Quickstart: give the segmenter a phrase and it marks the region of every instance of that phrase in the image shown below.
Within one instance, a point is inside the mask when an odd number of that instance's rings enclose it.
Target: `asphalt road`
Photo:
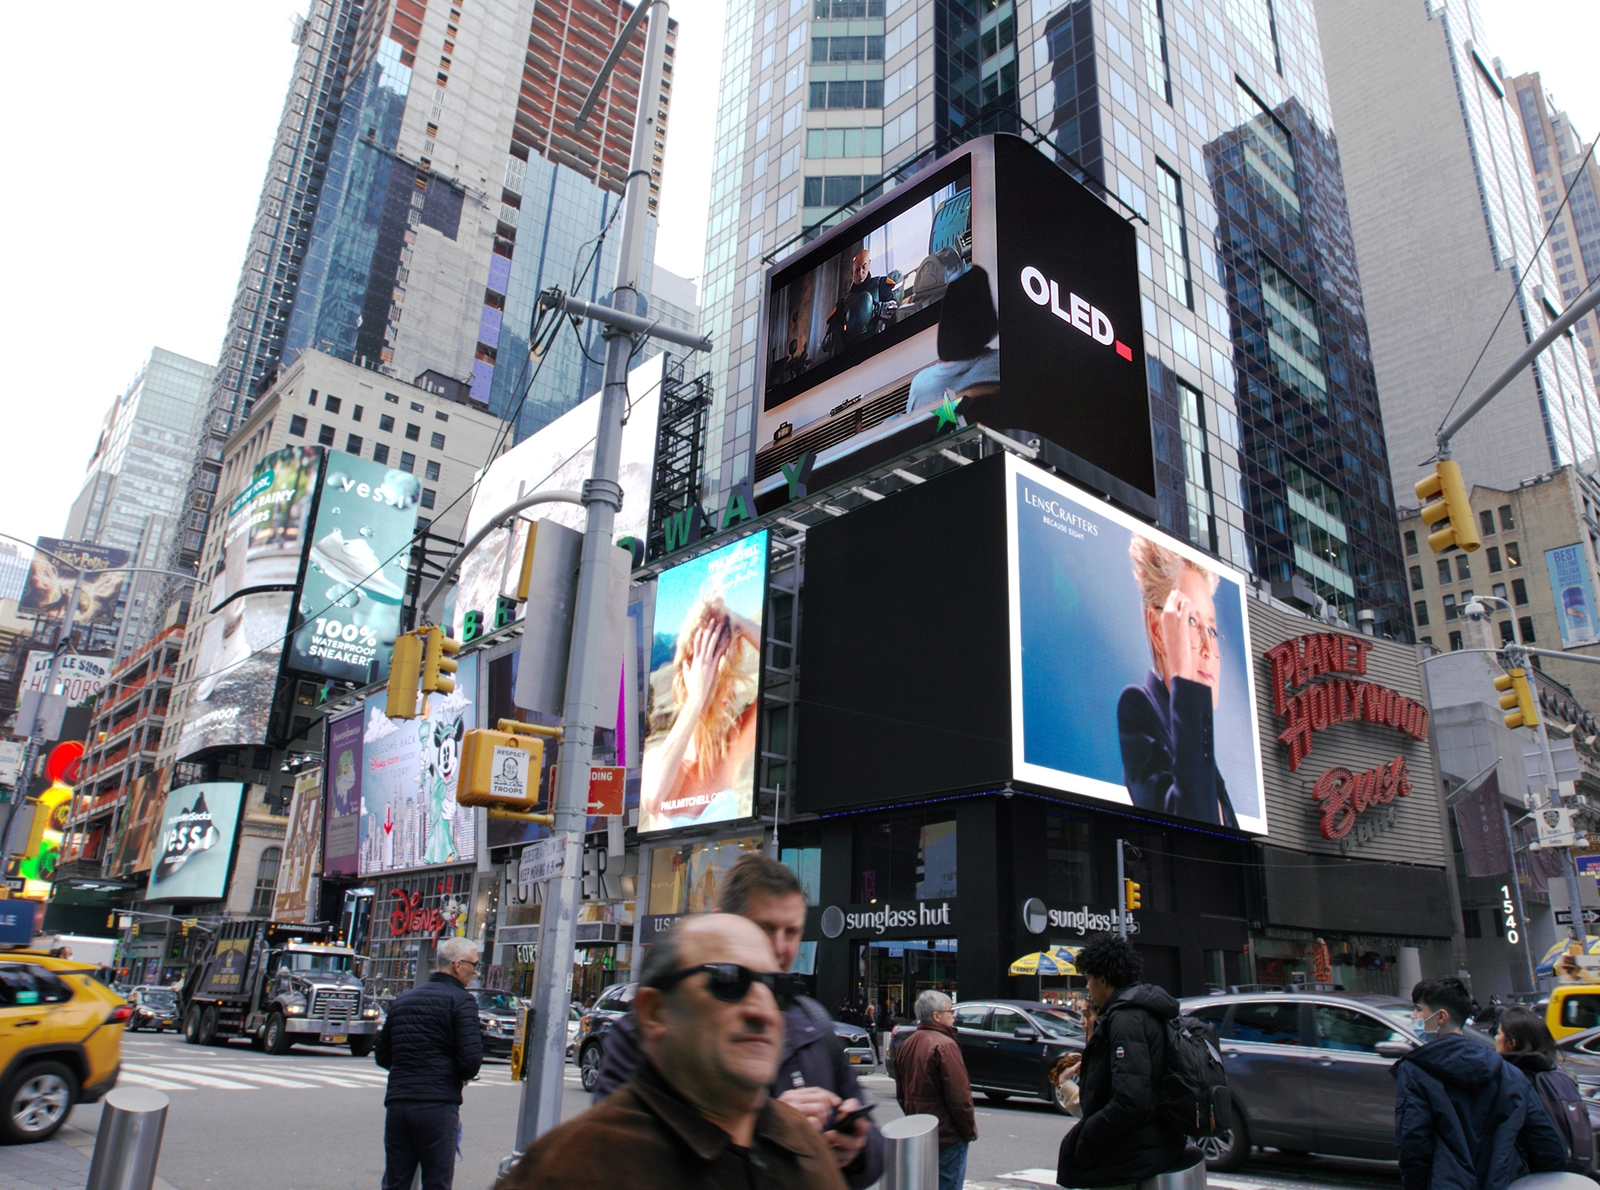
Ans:
[[[142,1034],[125,1038],[122,1082],[161,1090],[172,1099],[158,1173],[177,1190],[227,1186],[229,1190],[372,1190],[381,1180],[384,1073],[370,1059],[354,1059],[346,1050],[297,1047],[281,1058],[255,1052],[243,1044],[214,1048],[186,1046],[178,1036]],[[1071,1120],[1044,1104],[1016,1098],[997,1106],[980,1100],[977,1111],[979,1139],[969,1154],[968,1190],[1025,1190],[1030,1186],[1053,1185],[1058,1145]],[[463,1112],[462,1158],[454,1182],[462,1190],[487,1190],[500,1160],[510,1152],[521,1088],[510,1081],[506,1063],[490,1059],[479,1079],[467,1088]],[[1288,1157],[1267,1151],[1236,1174],[1212,1175],[1209,1183],[1220,1190],[1256,1190],[1260,1187],[1352,1186],[1365,1190],[1391,1190],[1399,1184],[1392,1164]],[[863,1078],[864,1089],[879,1105],[874,1117],[880,1124],[899,1117],[891,1080],[881,1074]],[[565,1114],[568,1118],[589,1106],[573,1067],[567,1067]],[[76,1109],[70,1122],[93,1135],[101,1109],[93,1105]],[[0,1173],[5,1173],[5,1150],[0,1148]]]

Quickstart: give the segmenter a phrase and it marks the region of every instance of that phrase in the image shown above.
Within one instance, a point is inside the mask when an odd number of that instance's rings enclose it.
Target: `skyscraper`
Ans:
[[[1449,411],[1471,400],[1556,318],[1565,302],[1549,248],[1538,248],[1546,226],[1516,97],[1491,54],[1475,0],[1396,4],[1383,0],[1318,0],[1329,93],[1339,143],[1396,491],[1402,504],[1415,504],[1414,488]],[[1593,468],[1600,421],[1594,381],[1580,345],[1567,340],[1543,353],[1455,438],[1451,449],[1470,483],[1506,488],[1566,463]]]
[[[1600,274],[1600,168],[1565,112],[1556,109],[1550,96],[1544,91],[1540,75],[1536,72],[1506,80],[1515,96],[1535,175],[1541,209],[1550,228],[1550,249],[1563,304],[1577,298]],[[1591,311],[1574,328],[1585,349],[1592,373],[1600,385],[1600,317]],[[1567,204],[1561,202],[1571,187]]]
[[[1027,135],[1137,228],[1161,523],[1274,585],[1281,595],[1352,618],[1358,609],[1374,610],[1381,631],[1409,633],[1385,449],[1316,30],[1308,0],[836,0],[731,0],[727,24],[703,294],[717,397],[709,438],[711,494],[748,476],[758,308],[764,262],[785,256],[807,227],[842,217],[834,209],[911,176],[917,162],[982,132],[1009,131]]]
[[[211,366],[156,347],[124,393],[111,403],[78,496],[73,503],[63,537],[128,550],[131,566],[161,568],[178,530],[196,439],[215,372]],[[161,626],[160,577],[147,574],[130,574],[124,586],[115,656],[118,660],[142,646]]]

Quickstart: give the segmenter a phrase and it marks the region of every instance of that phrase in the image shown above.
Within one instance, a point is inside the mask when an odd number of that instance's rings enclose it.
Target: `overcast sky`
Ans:
[[[290,31],[304,0],[166,0],[156,21],[147,5],[87,0],[51,13],[61,25],[47,41],[61,51],[20,54],[12,91],[29,99],[11,134],[11,180],[0,199],[7,235],[0,329],[10,386],[4,405],[5,463],[0,468],[0,532],[30,539],[61,532],[108,405],[156,345],[209,363],[216,361],[293,60]],[[696,279],[701,274],[724,0],[674,0],[680,35],[657,250],[659,264]],[[1600,89],[1592,69],[1594,47],[1600,43],[1600,4],[1586,0],[1478,0],[1492,33],[1487,47],[1512,73],[1540,69],[1547,89],[1587,137],[1600,131]]]

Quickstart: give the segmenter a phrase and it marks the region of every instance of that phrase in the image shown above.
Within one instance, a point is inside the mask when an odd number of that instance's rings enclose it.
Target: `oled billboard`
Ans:
[[[206,748],[262,743],[266,735],[294,596],[293,591],[259,591],[238,596],[205,622],[197,655],[190,697],[185,706],[177,756],[182,759]]]
[[[750,818],[754,812],[762,647],[769,535],[763,530],[664,571],[657,579],[647,707],[647,734],[643,744],[638,828],[641,834]]]
[[[362,808],[361,776],[364,762],[363,741],[366,714],[359,711],[328,722],[325,776],[326,782],[322,860],[322,874],[330,876],[354,876],[359,874],[361,812]]]
[[[752,478],[760,506],[766,507],[788,489],[781,469],[811,455],[813,485],[842,478],[966,425],[978,423],[1040,445],[1052,462],[1136,512],[1153,517],[1155,492],[1135,234],[1121,215],[1035,148],[1014,136],[976,139],[944,157],[773,266],[767,277],[761,336]]]
[[[17,610],[43,617],[61,618],[76,581],[78,585],[78,601],[73,616],[74,627],[110,627],[116,625],[117,597],[127,576],[120,568],[127,567],[129,551],[86,542],[39,537]]]
[[[401,608],[421,489],[418,476],[338,451],[329,453],[309,542],[309,557],[301,586],[288,667],[299,672],[363,684],[386,680],[389,656],[399,629]]]
[[[147,900],[192,899],[219,899],[225,894],[232,859],[235,835],[242,809],[245,785],[235,782],[207,782],[171,790],[166,799],[164,814],[156,836]]]
[[[252,470],[250,479],[229,503],[223,547],[224,571],[212,584],[209,607],[213,612],[243,592],[259,589],[293,587],[299,579],[303,548],[322,458],[320,446],[287,446],[262,458]]]

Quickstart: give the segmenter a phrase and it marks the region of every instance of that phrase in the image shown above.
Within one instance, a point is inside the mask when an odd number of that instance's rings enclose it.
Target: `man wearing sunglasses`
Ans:
[[[778,1002],[784,1018],[783,1048],[771,1093],[806,1116],[830,1144],[851,1190],[863,1190],[879,1180],[883,1171],[884,1138],[864,1116],[842,1126],[834,1123],[867,1102],[834,1032],[831,1018],[820,1002],[796,993],[787,980],[778,985]],[[729,871],[717,893],[718,912],[737,915],[755,923],[769,937],[778,972],[791,972],[799,956],[806,919],[806,898],[799,880],[788,867],[766,856],[753,853],[741,857]],[[636,1014],[615,1020],[606,1036],[602,1064],[594,1093],[597,1101],[624,1085],[641,1062]]]
[[[767,939],[750,921],[723,913],[687,917],[656,938],[647,952],[633,1009],[644,1058],[625,1086],[596,1107],[544,1135],[510,1170],[496,1190],[610,1190],[624,1185],[633,1190],[845,1190],[834,1152],[802,1114],[768,1095],[783,1047],[783,1022],[773,990],[779,978]]]
[[[451,1190],[459,1131],[459,1113],[464,1085],[478,1074],[483,1057],[476,999],[465,990],[480,966],[478,947],[469,938],[452,936],[440,940],[437,950],[438,969],[422,984],[396,998],[377,1040],[374,1055],[378,1065],[389,1070],[386,1094],[384,1190],[407,1190],[420,1163],[423,1190]]]

